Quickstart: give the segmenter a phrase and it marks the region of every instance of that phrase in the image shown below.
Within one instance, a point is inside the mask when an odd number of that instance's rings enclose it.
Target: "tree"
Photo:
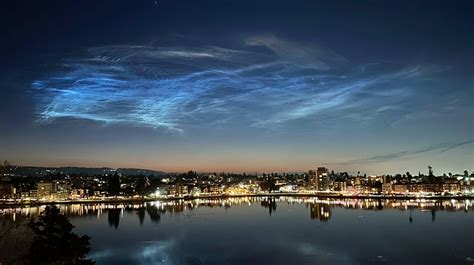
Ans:
[[[120,185],[120,177],[117,172],[115,174],[108,179],[108,185],[107,189],[109,196],[115,196],[119,195],[121,190]]]
[[[146,176],[141,175],[137,177],[137,179],[135,191],[138,195],[143,195],[145,192],[148,185]]]
[[[0,165],[0,174],[4,174],[9,172],[7,171],[9,171],[11,166],[10,161],[9,163],[6,159],[3,163],[3,164]]]
[[[32,242],[34,234],[28,225],[28,217],[21,215],[16,215],[15,219],[11,218],[8,214],[0,217],[0,264],[29,264],[28,259],[29,261],[30,246]]]
[[[89,259],[85,259],[86,255],[90,250],[89,238],[86,234],[81,237],[71,231],[74,227],[66,216],[60,214],[60,210],[55,206],[47,206],[37,221],[32,220],[29,224],[35,235],[30,251],[30,259],[32,264],[95,264],[95,262]]]
[[[260,182],[260,186],[261,190],[271,192],[275,190],[276,190],[276,181],[272,178],[274,177],[269,177],[264,180]]]
[[[191,170],[189,171],[188,172],[186,177],[189,179],[191,179],[197,177],[197,172],[195,172]]]

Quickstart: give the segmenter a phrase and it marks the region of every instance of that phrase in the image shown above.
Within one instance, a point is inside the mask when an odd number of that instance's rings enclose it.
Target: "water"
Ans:
[[[315,198],[238,198],[223,200],[174,201],[119,205],[60,205],[61,211],[67,214],[76,227],[74,232],[91,236],[92,249],[89,256],[99,264],[283,264],[441,264],[474,264],[474,212],[472,208],[474,201],[425,201],[319,200]],[[35,215],[42,209],[41,208],[6,209],[2,218],[13,218],[13,211],[17,215]]]

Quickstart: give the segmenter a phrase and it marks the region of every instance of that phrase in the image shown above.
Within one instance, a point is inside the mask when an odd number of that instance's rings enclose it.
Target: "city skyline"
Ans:
[[[172,172],[195,170],[201,172],[305,172],[318,166],[354,173],[359,171],[372,175],[425,172],[428,164],[434,166],[436,173],[472,171],[474,156],[474,119],[472,61],[474,39],[469,11],[473,4],[467,1],[454,3],[431,1],[392,3],[387,2],[291,3],[283,1],[202,2],[167,1],[103,1],[91,12],[89,4],[67,1],[53,6],[36,3],[15,3],[5,8],[10,12],[3,17],[12,24],[0,51],[6,60],[0,67],[0,159],[27,166],[70,166],[128,168],[142,168]]]

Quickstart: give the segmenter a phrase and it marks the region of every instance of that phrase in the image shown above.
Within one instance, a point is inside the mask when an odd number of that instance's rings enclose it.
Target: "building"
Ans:
[[[442,190],[443,192],[447,192],[454,193],[461,192],[461,186],[460,182],[455,179],[445,179],[442,185]]]
[[[384,182],[382,185],[382,193],[387,194],[388,194],[392,193],[393,189],[392,188],[392,183],[389,182],[387,183]]]
[[[188,186],[180,184],[175,184],[177,185],[169,185],[165,187],[163,191],[163,195],[174,197],[180,197],[182,196],[189,195]]]
[[[288,193],[294,193],[298,192],[297,186],[295,185],[284,185],[279,187],[279,192]]]
[[[346,192],[347,190],[347,182],[344,180],[339,180],[334,182],[334,191]]]
[[[55,185],[56,193],[55,199],[60,200],[66,200],[71,198],[71,194],[72,190],[71,185],[69,182],[70,181],[63,180],[59,180],[61,181],[55,181]]]
[[[470,194],[474,192],[474,178],[472,177],[467,177],[467,176],[461,181],[460,186],[461,192],[462,192]]]
[[[71,190],[71,199],[82,199],[86,197],[86,194],[84,189],[80,188],[76,188]]]
[[[418,183],[416,184],[409,184],[408,186],[409,192],[414,193],[422,192],[429,193],[440,193],[441,191],[442,185],[434,183]]]
[[[407,184],[393,184],[392,189],[393,192],[396,193],[404,193],[409,192],[409,189]]]
[[[316,181],[317,179],[316,186],[318,191],[329,191],[329,185],[330,181],[329,172],[327,168],[323,167],[318,167],[317,172],[317,176]]]
[[[313,170],[309,170],[308,173],[308,188],[311,189],[315,189],[317,181],[317,172]]]
[[[29,199],[36,200],[38,199],[38,190],[30,190],[29,193]]]
[[[54,182],[39,182],[37,185],[37,196],[38,200],[54,200],[56,192],[56,186]]]
[[[316,191],[329,191],[330,181],[329,172],[327,168],[323,167],[318,167],[316,171],[312,170],[309,170],[308,174],[309,182],[309,188]]]

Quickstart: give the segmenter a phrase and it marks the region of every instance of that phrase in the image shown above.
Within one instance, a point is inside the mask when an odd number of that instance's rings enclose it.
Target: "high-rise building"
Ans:
[[[317,190],[319,191],[328,191],[329,189],[329,184],[330,180],[329,175],[329,170],[325,167],[318,167],[317,170],[317,179],[316,177],[317,183],[316,182]]]
[[[309,170],[308,173],[308,187],[311,189],[316,190],[317,188],[317,172],[313,170]]]
[[[330,182],[329,171],[327,168],[323,167],[318,167],[316,171],[312,170],[309,170],[308,174],[309,182],[309,187],[314,190],[319,191],[328,191]]]

